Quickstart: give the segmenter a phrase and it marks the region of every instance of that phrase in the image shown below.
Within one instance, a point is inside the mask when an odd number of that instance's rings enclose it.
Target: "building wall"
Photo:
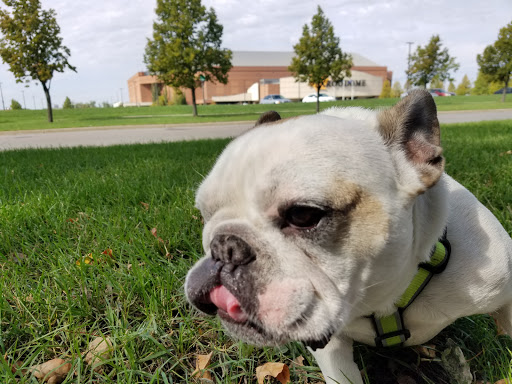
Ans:
[[[337,98],[351,98],[374,97],[378,97],[381,92],[384,80],[381,76],[372,75],[366,72],[351,70],[351,77],[344,79],[341,84],[333,84],[329,82],[326,87],[323,88],[321,92]],[[294,100],[299,100],[312,93],[316,93],[316,89],[305,83],[297,83],[293,77],[287,77],[280,80],[280,93],[285,97]]]
[[[269,94],[277,93],[292,99],[298,99],[314,91],[306,83],[296,83],[286,66],[240,66],[231,68],[229,73],[228,84],[209,82],[203,84],[204,90],[200,87],[195,90],[197,104],[212,103],[213,96],[223,96],[241,94],[245,94],[250,86],[255,83],[259,83],[259,97],[262,98]],[[387,71],[387,67],[375,66],[368,67],[354,66],[352,70],[354,79],[359,78],[367,78],[367,83],[373,86],[359,87],[353,97],[371,97],[380,95],[383,80],[387,79],[391,80],[392,73]],[[158,83],[158,79],[143,72],[139,72],[128,80],[128,86],[130,101],[133,105],[147,104],[152,102],[151,84]],[[183,89],[188,104],[192,104],[192,95],[190,89]],[[337,98],[342,96],[340,87],[332,87]],[[272,79],[283,79],[277,84],[270,84],[264,80]],[[174,94],[171,89],[167,89],[170,101]],[[371,90],[371,94],[363,92]],[[377,92],[376,87],[380,87]]]

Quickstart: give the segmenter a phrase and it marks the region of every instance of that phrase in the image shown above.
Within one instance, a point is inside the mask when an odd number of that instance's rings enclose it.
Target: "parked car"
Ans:
[[[512,93],[512,87],[507,87],[506,92],[508,94]],[[501,88],[501,89],[495,92],[494,94],[501,94],[503,93],[503,89],[505,88]]]
[[[319,101],[322,102],[330,102],[335,101],[337,100],[333,97],[323,93],[320,93],[319,96]],[[316,103],[317,99],[317,95],[315,94],[310,94],[305,97],[302,100],[303,103],[314,102]]]
[[[277,94],[269,94],[260,100],[259,104],[274,104],[289,103],[292,101],[291,100],[286,98],[281,95]]]
[[[433,97],[434,95],[434,94],[438,96],[454,96],[455,94],[439,88],[434,88],[436,89],[429,89],[429,93],[430,92]]]

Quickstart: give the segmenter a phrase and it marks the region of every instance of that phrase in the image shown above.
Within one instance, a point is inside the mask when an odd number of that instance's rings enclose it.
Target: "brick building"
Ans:
[[[205,81],[202,88],[196,89],[196,103],[256,102],[268,94],[280,94],[292,100],[298,100],[315,91],[305,83],[296,83],[288,69],[294,54],[293,52],[233,51],[232,68],[229,73],[229,79],[227,85]],[[388,71],[386,66],[381,66],[360,55],[352,53],[353,60],[352,77],[346,79],[339,84],[328,84],[324,92],[339,98],[359,98],[378,97],[381,91],[383,82],[387,79],[391,81],[392,73]],[[153,103],[152,88],[159,83],[157,78],[144,72],[139,72],[128,80],[128,88],[131,105],[147,105]],[[185,90],[185,95],[188,103],[192,103],[191,90]],[[168,97],[171,101],[175,93],[171,89],[166,87]]]

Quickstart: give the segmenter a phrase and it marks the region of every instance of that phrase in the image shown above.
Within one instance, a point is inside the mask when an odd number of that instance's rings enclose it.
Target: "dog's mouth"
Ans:
[[[219,316],[226,328],[236,336],[250,343],[260,345],[281,345],[291,341],[301,341],[312,347],[322,347],[327,343],[333,332],[329,331],[321,332],[315,324],[315,318],[317,318],[318,302],[314,300],[306,300],[301,311],[293,313],[293,318],[282,317],[282,321],[275,318],[267,325],[269,308],[267,300],[267,306],[261,307],[258,285],[253,283],[245,266],[239,266],[235,271],[220,262],[207,258],[187,277],[186,289],[188,298],[195,307],[206,314]],[[277,300],[270,305],[270,312],[275,311],[273,305],[284,305],[281,301]]]
[[[210,308],[210,314],[217,314],[228,328],[243,338],[248,338],[253,342],[264,345],[277,345],[292,341],[299,341],[315,350],[318,348],[323,348],[329,341],[333,333],[332,331],[326,332],[321,338],[315,339],[308,339],[298,340],[284,335],[278,336],[268,332],[259,323],[259,321],[253,321],[234,294],[229,291],[224,285],[217,285],[211,289],[209,293],[203,296],[202,302]],[[314,303],[290,326],[290,331],[293,332],[299,329],[307,322],[314,310]]]

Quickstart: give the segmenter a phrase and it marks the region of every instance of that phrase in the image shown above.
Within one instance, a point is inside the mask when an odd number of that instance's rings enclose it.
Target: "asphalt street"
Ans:
[[[77,146],[107,146],[123,144],[169,142],[210,138],[220,138],[235,137],[253,126],[254,122],[241,122],[237,123],[220,123],[169,125],[123,126],[87,128],[57,129],[53,130],[0,132],[0,150],[31,148],[70,147]],[[512,109],[507,110],[496,110],[439,112],[438,116],[441,124],[471,122],[490,120],[512,119]]]

